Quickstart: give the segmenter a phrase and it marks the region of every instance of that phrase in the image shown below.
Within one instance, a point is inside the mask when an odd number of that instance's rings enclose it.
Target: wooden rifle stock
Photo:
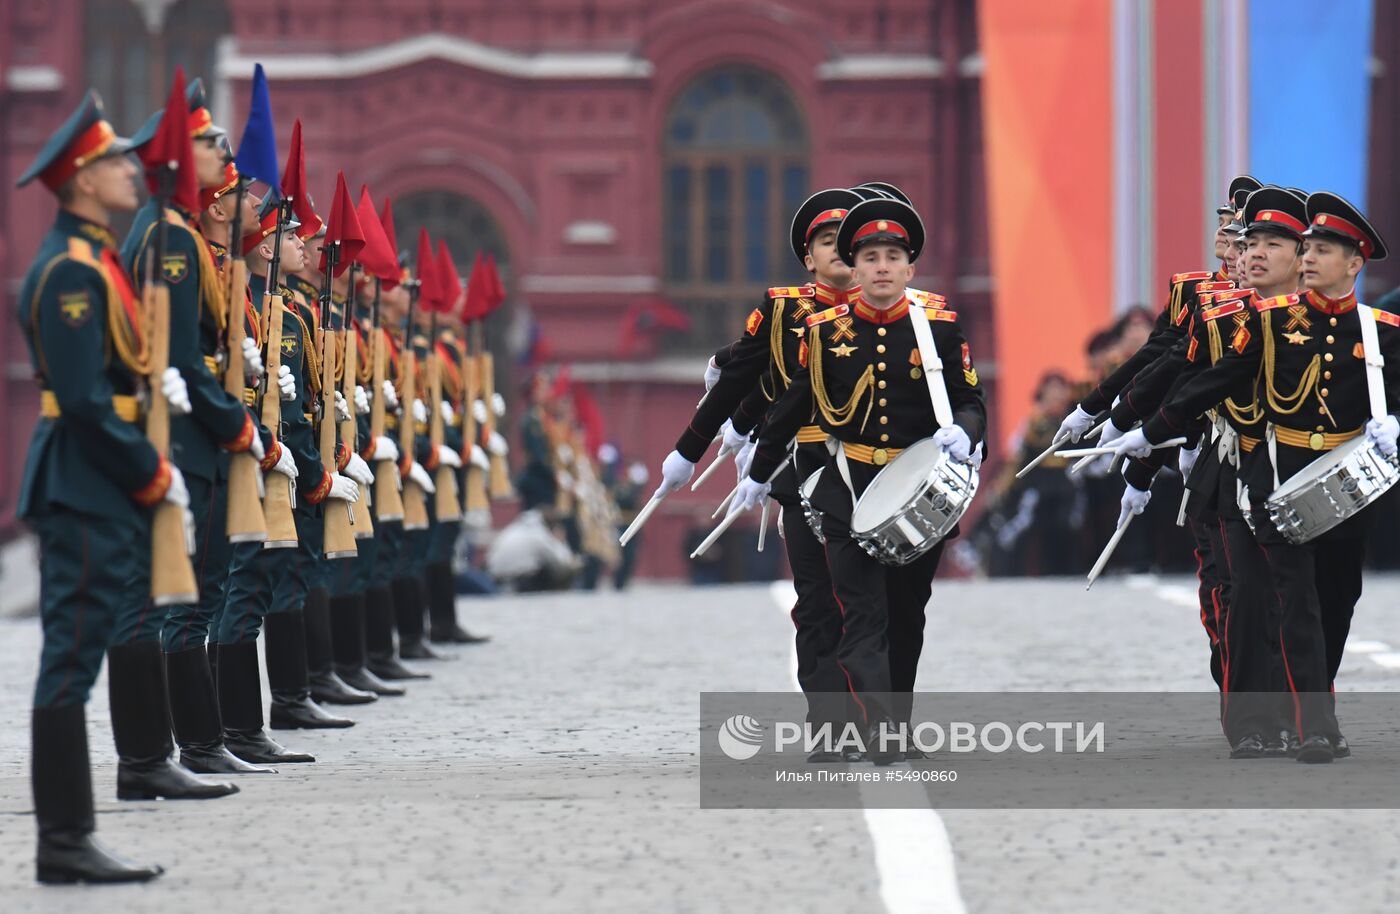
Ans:
[[[322,370],[319,446],[323,467],[328,474],[338,473],[335,404],[336,383],[335,379],[336,347],[333,331],[322,325],[317,331]],[[357,556],[357,550],[351,505],[338,499],[327,498],[322,504],[324,539],[323,554],[328,560]],[[322,308],[329,310],[330,303],[325,301]]]
[[[471,462],[473,447],[480,446],[480,430],[475,413],[475,405],[480,402],[479,357],[466,353],[465,346],[461,364],[464,388],[463,451],[462,458],[466,469],[465,482],[465,508],[468,513],[489,510],[485,471]]]
[[[417,394],[416,387],[417,360],[410,338],[406,336],[401,353],[404,381],[399,392],[400,406],[400,445],[401,459],[413,461],[416,423],[412,407]],[[402,500],[404,507],[403,523],[405,530],[426,529],[429,525],[426,504],[426,493],[420,485],[406,478],[403,482]]]
[[[230,542],[264,542],[267,538],[267,527],[259,491],[259,464],[250,452],[230,454],[226,532]],[[227,360],[223,388],[242,403],[246,384],[243,345],[246,335],[244,302],[247,288],[246,265],[240,258],[232,258],[229,271],[229,284],[225,292],[228,305],[228,321],[226,335]]]
[[[358,379],[359,354],[358,349],[358,335],[347,313],[346,340],[344,350],[344,360],[345,366],[342,385],[342,393],[347,403],[349,418],[340,423],[340,437],[352,453],[359,453],[358,426],[356,420],[355,392]],[[370,510],[372,487],[362,487],[360,500],[351,506],[352,522],[357,540],[373,537],[374,530]]]
[[[151,558],[151,595],[156,606],[197,602],[199,590],[190,557],[191,545],[186,526],[185,508],[163,499],[154,509]],[[170,302],[168,290],[164,284],[147,283],[144,292],[145,309],[150,318],[150,397],[146,425],[147,438],[161,456],[169,459],[170,419],[169,405],[160,389],[161,377],[169,366],[169,336]]]
[[[384,436],[386,429],[386,407],[384,389],[387,374],[388,344],[385,332],[376,325],[373,330],[371,353],[372,363],[372,396],[370,419],[370,435],[377,439]],[[400,492],[401,484],[396,462],[391,460],[379,460],[374,463],[375,474],[374,497],[375,515],[380,522],[403,520],[404,508]]]
[[[485,402],[487,406],[485,427],[486,433],[483,437],[489,440],[492,434],[497,431],[497,419],[494,407],[494,364],[493,355],[489,352],[481,352],[480,357],[481,383]],[[507,498],[513,494],[506,458],[504,454],[490,453],[489,495],[493,498]]]
[[[263,313],[266,325],[264,362],[266,373],[261,416],[263,424],[277,436],[281,426],[281,393],[277,380],[281,365],[281,348],[284,308],[282,297],[278,294],[264,293]],[[292,502],[295,481],[277,474],[270,474],[264,492],[263,507],[267,528],[267,538],[263,548],[290,548],[298,545]]]
[[[442,377],[442,360],[435,338],[430,341],[429,357],[429,374],[430,442],[436,455],[443,444],[445,433],[441,406],[443,402]],[[441,463],[435,473],[435,517],[438,522],[452,522],[461,519],[461,504],[455,468]]]

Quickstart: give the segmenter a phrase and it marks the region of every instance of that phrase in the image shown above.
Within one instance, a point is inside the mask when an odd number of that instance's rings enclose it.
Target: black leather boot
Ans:
[[[186,799],[212,799],[238,793],[238,788],[231,783],[205,781],[170,760],[173,746],[161,646],[157,640],[112,646],[108,653],[108,680],[112,728],[119,759],[117,777],[117,798],[123,800]]]
[[[293,610],[269,614],[264,620],[268,677],[272,697],[269,723],[272,729],[313,729],[344,728],[354,726],[354,721],[330,715],[311,699],[307,664],[306,645],[302,612]]]
[[[430,630],[430,641],[435,644],[477,644],[489,641],[489,637],[475,635],[467,631],[458,624],[456,617],[456,594],[451,562],[438,562],[429,564],[425,568],[424,579],[428,595]]]
[[[371,694],[377,698],[382,695],[403,695],[405,689],[390,685],[377,677],[366,668],[367,653],[364,593],[333,596],[330,602],[330,612],[335,674],[349,688]],[[392,646],[392,633],[389,640]]]
[[[256,641],[217,645],[219,675],[218,691],[224,727],[224,744],[230,752],[244,761],[259,764],[298,763],[315,762],[314,756],[287,750],[265,734],[261,700],[261,683]]]
[[[401,659],[424,660],[446,659],[428,646],[424,639],[424,591],[423,582],[415,577],[394,578],[391,585],[396,625],[399,636],[399,655]]]
[[[224,745],[222,724],[214,681],[205,645],[166,654],[166,674],[173,726],[180,749],[180,764],[188,770],[202,774],[275,773],[275,769],[249,764],[230,753]]]
[[[330,607],[331,599],[328,589],[316,588],[309,593],[303,610],[306,638],[306,652],[310,697],[314,702],[326,704],[367,704],[377,700],[377,696],[372,692],[350,687],[335,672],[335,624]]]
[[[94,837],[95,819],[83,705],[33,709],[31,727],[32,748],[31,777],[38,830],[35,877],[42,884],[146,882],[159,876],[164,871],[159,865],[143,865],[124,860],[103,847]]]
[[[366,667],[375,676],[382,680],[392,681],[430,678],[429,674],[413,671],[398,661],[394,643],[395,605],[390,589],[382,586],[366,590],[365,599],[367,651]]]

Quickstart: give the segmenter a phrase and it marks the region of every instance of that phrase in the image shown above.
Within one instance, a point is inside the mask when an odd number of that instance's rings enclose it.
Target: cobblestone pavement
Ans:
[[[489,645],[458,649],[454,660],[424,665],[435,679],[413,685],[408,696],[349,711],[361,723],[352,730],[283,734],[286,745],[315,752],[320,762],[241,780],[241,795],[203,803],[117,803],[104,678],[88,706],[101,838],[121,853],[166,865],[168,874],[148,887],[38,889],[32,882],[33,829],[27,777],[27,713],[39,641],[35,621],[1,620],[0,624],[0,910],[4,912],[239,910],[267,903],[296,911],[612,912],[932,909],[918,869],[890,867],[888,845],[877,855],[876,819],[855,810],[699,810],[695,761],[699,691],[790,690],[791,628],[766,586],[705,589],[642,587],[624,594],[517,597],[461,604],[464,623],[495,636]],[[961,896],[969,912],[1197,911],[1245,902],[1383,912],[1400,906],[1398,815],[1389,811],[948,811],[940,813],[951,841]],[[919,687],[926,690],[1201,690],[1211,688],[1189,580],[1105,580],[1087,595],[1078,581],[940,583],[935,590]],[[1368,581],[1341,681],[1347,689],[1400,689],[1400,579]]]

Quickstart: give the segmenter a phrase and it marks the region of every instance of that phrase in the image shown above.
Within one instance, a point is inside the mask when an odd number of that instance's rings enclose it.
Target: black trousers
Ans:
[[[1197,563],[1198,595],[1201,622],[1208,636],[1210,651],[1210,673],[1218,688],[1225,688],[1225,634],[1228,623],[1232,593],[1230,568],[1226,560],[1223,532],[1218,519],[1208,520],[1189,519],[1188,526],[1195,543],[1194,554]]]
[[[1242,517],[1237,514],[1220,519],[1226,559],[1233,585],[1231,605],[1222,638],[1225,676],[1222,704],[1222,728],[1233,746],[1242,737],[1252,734],[1267,736],[1293,726],[1291,702],[1279,698],[1288,695],[1288,685],[1283,670],[1280,646],[1280,611],[1273,587],[1268,558]]]
[[[797,660],[797,679],[808,703],[807,719],[814,729],[829,722],[837,734],[850,717],[847,681],[836,658],[841,637],[842,617],[833,589],[824,548],[808,524],[800,504],[783,502],[782,525],[786,550],[797,596],[790,614],[795,630],[794,637]]]
[[[943,548],[942,542],[907,566],[885,566],[871,557],[851,537],[848,525],[828,514],[822,527],[827,539],[827,562],[844,627],[836,656],[857,705],[858,723],[865,727],[887,717],[898,723],[908,722],[912,709],[912,694],[924,637],[925,612]]]

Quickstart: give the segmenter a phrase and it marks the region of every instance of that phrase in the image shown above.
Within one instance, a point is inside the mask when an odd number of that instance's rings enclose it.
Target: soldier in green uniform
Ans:
[[[122,156],[129,148],[104,118],[100,99],[90,91],[18,180],[21,188],[37,177],[57,198],[61,208],[25,279],[19,298],[18,319],[41,390],[41,412],[27,456],[17,512],[39,535],[43,645],[32,713],[32,781],[38,832],[36,871],[43,883],[147,881],[161,874],[161,868],[126,862],[97,843],[84,707],[119,619],[150,602],[150,508],[163,499],[185,507],[189,496],[181,473],[148,443],[141,429],[139,402],[149,365],[137,301],[106,225],[110,212],[136,209],[135,167]]]

